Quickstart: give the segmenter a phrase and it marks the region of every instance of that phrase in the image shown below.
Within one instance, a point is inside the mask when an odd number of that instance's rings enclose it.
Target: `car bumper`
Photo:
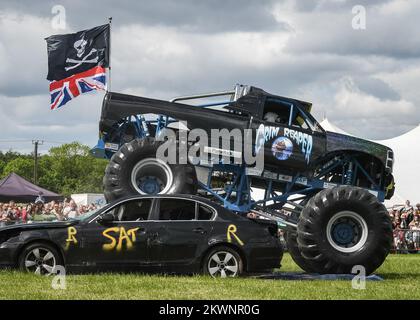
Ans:
[[[283,249],[280,242],[274,244],[272,243],[264,245],[256,246],[254,245],[250,250],[248,255],[247,266],[247,272],[255,272],[268,270],[281,267],[280,265],[283,255]]]
[[[0,244],[0,267],[4,268],[5,267],[13,267],[17,265],[17,254],[19,251],[21,244],[19,243],[15,243],[5,242]]]

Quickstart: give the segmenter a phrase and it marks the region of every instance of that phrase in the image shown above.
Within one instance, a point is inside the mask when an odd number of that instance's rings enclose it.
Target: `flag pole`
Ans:
[[[109,48],[108,53],[109,51],[109,58],[108,56],[109,61],[108,74],[108,79],[107,92],[111,91],[111,31],[112,21],[112,17],[108,17],[109,31],[110,29],[109,36]]]

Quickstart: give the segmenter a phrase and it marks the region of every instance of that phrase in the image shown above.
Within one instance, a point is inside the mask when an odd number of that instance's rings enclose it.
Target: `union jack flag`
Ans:
[[[95,90],[106,90],[106,72],[104,67],[97,66],[88,70],[57,81],[50,82],[51,110],[59,108],[66,104],[69,101],[81,94]]]

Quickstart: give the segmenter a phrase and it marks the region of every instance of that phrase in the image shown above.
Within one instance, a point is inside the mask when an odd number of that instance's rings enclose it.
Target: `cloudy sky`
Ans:
[[[420,124],[420,40],[419,33],[420,0],[356,0],[288,0],[282,1],[220,0],[93,1],[78,0],[58,1],[0,0],[0,150],[13,149],[23,151],[32,150],[31,139],[45,140],[41,152],[58,143],[78,140],[92,146],[96,143],[100,110],[103,93],[81,96],[57,111],[50,111],[47,72],[47,56],[44,38],[52,34],[73,32],[106,23],[108,16],[113,16],[112,43],[112,90],[151,97],[165,99],[180,95],[231,89],[235,83],[253,84],[269,92],[313,102],[315,116],[321,120],[326,115],[332,123],[353,134],[372,139],[386,139],[403,133]],[[355,14],[351,11],[355,5],[363,5],[366,11],[366,29],[353,29],[352,24]],[[54,29],[52,8],[56,5],[63,5],[66,15],[66,28],[61,30]]]

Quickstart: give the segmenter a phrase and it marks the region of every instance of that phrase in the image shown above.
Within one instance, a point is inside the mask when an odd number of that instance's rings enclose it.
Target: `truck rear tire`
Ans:
[[[300,215],[297,231],[297,241],[300,252],[303,258],[309,261],[315,272],[324,274],[329,273],[339,274],[344,273],[351,273],[354,266],[359,265],[364,266],[367,275],[374,272],[384,261],[390,251],[392,242],[392,227],[390,218],[386,209],[383,204],[379,202],[377,198],[365,189],[351,186],[340,186],[330,189],[325,189],[310,199]]]
[[[105,197],[109,202],[126,196],[139,194],[143,195],[150,194],[195,194],[197,190],[197,180],[194,166],[187,164],[169,164],[160,159],[156,159],[156,152],[162,142],[155,141],[155,139],[150,137],[142,139],[136,139],[123,145],[118,152],[113,155],[105,171],[105,175],[103,180]]]

